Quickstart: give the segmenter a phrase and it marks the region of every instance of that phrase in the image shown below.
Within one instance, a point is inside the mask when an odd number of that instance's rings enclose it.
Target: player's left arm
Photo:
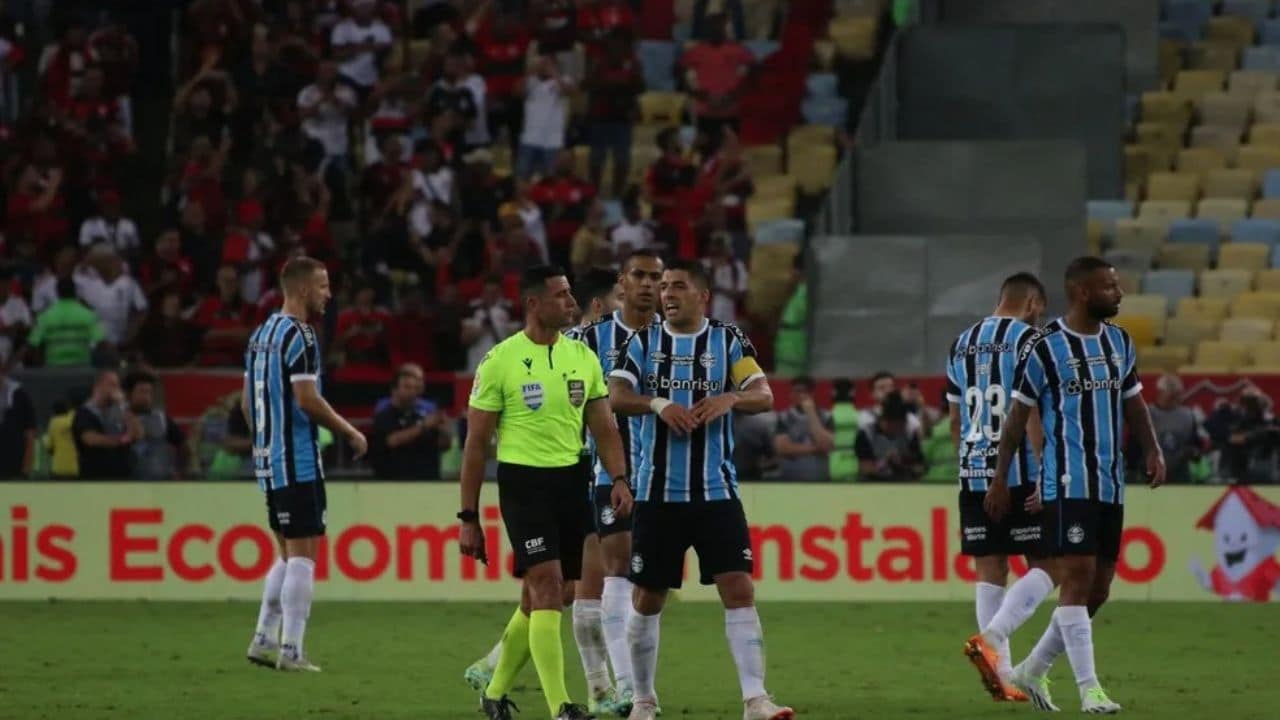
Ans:
[[[717,395],[711,395],[698,402],[693,409],[694,418],[701,424],[712,421],[733,410],[747,414],[756,414],[772,410],[774,399],[770,384],[765,373],[758,364],[755,351],[750,341],[740,329],[730,323],[727,327],[729,339],[729,381],[736,389]]]
[[[1159,487],[1165,483],[1166,468],[1162,450],[1156,435],[1147,404],[1141,394],[1143,387],[1138,374],[1136,359],[1136,350],[1131,339],[1126,333],[1123,337],[1125,345],[1125,372],[1121,387],[1124,417],[1143,448],[1145,459],[1145,469],[1151,487]]]

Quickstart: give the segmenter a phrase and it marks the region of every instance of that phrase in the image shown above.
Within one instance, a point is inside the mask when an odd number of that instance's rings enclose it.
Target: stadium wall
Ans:
[[[274,560],[274,542],[263,526],[264,502],[255,485],[246,484],[22,483],[0,485],[0,599],[258,600],[260,580]],[[889,601],[972,599],[973,563],[960,555],[955,489],[947,486],[838,485],[747,485],[741,488],[752,530],[760,600]],[[456,487],[442,484],[332,483],[329,488],[329,535],[316,569],[322,600],[444,601],[511,600],[518,593],[492,484],[485,489],[482,518],[492,564],[484,567],[457,554]],[[1280,488],[1261,488],[1243,503],[1230,499],[1243,491],[1212,487],[1129,488],[1123,548],[1113,598],[1129,600],[1208,600],[1216,596],[1198,580],[1192,566],[1242,576],[1242,585],[1280,578],[1276,555],[1280,528],[1260,528],[1243,509],[1280,502]],[[714,590],[690,583],[679,596],[684,600],[715,600]],[[686,577],[697,579],[695,564],[690,562]]]

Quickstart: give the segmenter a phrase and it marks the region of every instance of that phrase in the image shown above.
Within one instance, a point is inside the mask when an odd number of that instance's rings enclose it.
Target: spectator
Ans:
[[[12,242],[27,241],[33,242],[40,257],[47,260],[55,249],[65,238],[70,227],[66,213],[66,202],[63,169],[52,161],[48,164],[36,163],[28,164],[21,173],[7,201],[7,232]]]
[[[440,478],[440,466],[441,452],[450,446],[451,438],[447,430],[447,419],[434,403],[420,398],[424,387],[421,368],[402,368],[396,375],[389,402],[379,407],[374,413],[370,447],[370,459],[378,479],[399,480],[436,480]]]
[[[151,306],[139,332],[137,345],[142,358],[148,365],[159,368],[185,367],[194,361],[198,348],[197,340],[198,331],[193,322],[183,315],[181,294],[178,288],[170,286],[161,290],[155,297],[160,299]]]
[[[348,380],[376,381],[390,376],[391,371],[389,349],[391,316],[385,309],[375,304],[375,291],[371,285],[361,285],[354,289],[352,306],[341,311],[338,316],[332,352],[342,358],[339,374]]]
[[[68,402],[59,400],[54,402],[45,437],[44,443],[50,457],[50,474],[53,479],[74,480],[80,477],[78,455],[72,427],[80,402]]]
[[[64,128],[84,142],[91,159],[99,163],[109,160],[114,156],[131,152],[133,148],[133,142],[124,120],[123,112],[116,98],[105,95],[105,77],[101,66],[91,65],[86,71],[79,91],[72,102],[64,121]]]
[[[791,278],[791,291],[782,311],[775,343],[775,374],[781,377],[789,377],[801,374],[807,369],[808,343],[808,319],[807,284],[804,272],[804,255],[798,252],[793,258]]]
[[[767,480],[778,480],[779,459],[775,451],[775,437],[778,423],[774,411],[753,415],[746,415],[735,417],[734,426],[735,439],[734,448],[734,459],[739,478],[744,481]]]
[[[718,4],[722,9],[720,13],[714,13],[710,12],[712,5],[711,0],[695,0],[692,15],[692,37],[698,39],[711,39],[713,30],[710,24],[716,22],[724,22],[726,14],[733,28],[733,37],[740,41],[746,39],[744,6],[741,0],[723,0]]]
[[[68,277],[57,281],[58,300],[37,316],[35,325],[28,339],[29,346],[38,351],[46,367],[89,367],[94,351],[106,351],[111,346],[105,339],[105,334],[101,320],[78,299],[75,282]]]
[[[30,396],[20,384],[8,376],[5,366],[0,363],[0,478],[29,477],[33,466],[36,425],[35,410]]]
[[[826,482],[830,480],[828,457],[834,447],[834,425],[831,414],[817,407],[813,395],[814,382],[804,376],[793,379],[791,386],[793,404],[791,408],[778,413],[774,443],[774,451],[780,460],[781,480],[789,482]]]
[[[440,289],[437,302],[432,309],[432,314],[435,319],[434,345],[440,370],[462,372],[473,368],[467,367],[468,355],[463,339],[464,329],[470,308],[460,300],[457,286],[449,284]]]
[[[909,416],[906,404],[897,390],[886,394],[872,424],[860,430],[855,441],[855,449],[859,462],[860,479],[871,481],[915,481],[924,473],[924,460],[919,434],[911,432],[908,425]]]
[[[746,296],[748,285],[748,273],[744,263],[733,256],[730,237],[726,232],[717,232],[712,236],[708,250],[708,255],[703,261],[711,281],[710,313],[712,317],[727,322],[737,322],[739,310]]]
[[[215,291],[204,298],[196,308],[193,320],[196,330],[201,334],[198,364],[205,366],[233,366],[242,363],[245,343],[257,323],[256,305],[244,301],[241,295],[237,270],[230,266],[222,266],[217,273]]]
[[[0,372],[9,367],[11,360],[17,361],[13,356],[14,349],[21,346],[33,324],[33,317],[30,308],[20,293],[15,292],[15,281],[6,269],[0,269]]]
[[[351,88],[337,82],[337,67],[330,61],[322,61],[319,66],[315,81],[300,92],[297,99],[298,108],[303,120],[302,129],[307,136],[322,146],[325,158],[324,167],[326,173],[335,173],[338,180],[345,176],[349,146],[348,128],[351,116],[358,106],[358,98]],[[336,181],[329,181],[331,191]]]
[[[598,199],[592,202],[584,222],[575,233],[572,241],[570,263],[575,277],[579,277],[592,268],[616,267],[619,259],[614,253],[606,232],[605,221],[606,221],[604,204]]]
[[[738,130],[740,112],[739,99],[746,80],[755,62],[755,58],[747,48],[739,43],[727,40],[726,16],[720,13],[706,16],[705,42],[698,42],[681,55],[680,63],[686,70],[686,81],[693,97],[698,130],[717,143],[723,126]]]
[[[77,449],[80,474],[83,479],[127,479],[133,476],[133,443],[143,435],[137,418],[126,408],[118,374],[111,370],[104,370],[97,375],[90,398],[77,410],[72,429]]]
[[[350,84],[364,98],[379,80],[379,68],[381,57],[391,49],[393,37],[388,26],[375,16],[377,0],[352,0],[352,16],[337,23],[332,30],[330,40],[335,57],[342,63],[338,68],[343,80]]]
[[[141,245],[137,228],[132,220],[121,215],[120,193],[112,188],[99,193],[99,214],[85,220],[81,225],[79,233],[79,245],[86,249],[98,244],[103,243],[113,248],[133,265],[137,262]]]
[[[439,367],[436,355],[437,348],[434,339],[436,328],[435,318],[427,310],[422,290],[415,287],[411,287],[401,292],[397,310],[390,320],[389,347],[391,361],[394,365],[402,366],[408,363],[430,370],[435,370]]]
[[[1191,463],[1200,457],[1205,438],[1195,411],[1182,402],[1183,384],[1177,375],[1165,374],[1157,381],[1157,400],[1150,408],[1153,428],[1165,456],[1167,469],[1167,483],[1192,483]],[[1142,458],[1142,452],[1131,453],[1129,457]]]
[[[635,35],[636,19],[635,12],[627,0],[578,0],[577,28],[579,38],[585,43],[588,60],[608,52],[606,46],[610,38],[629,40]],[[587,77],[594,71],[588,70]],[[620,188],[615,188],[615,192],[620,192]]]
[[[38,62],[37,71],[43,82],[44,93],[56,105],[66,108],[79,90],[86,69],[97,57],[87,41],[87,29],[80,17],[68,17],[59,42],[44,47]]]
[[[563,67],[571,60],[577,36],[576,20],[577,16],[573,0],[544,0],[533,4],[533,24],[537,33],[537,51],[541,54],[555,57]]]
[[[566,124],[568,115],[568,97],[575,87],[575,80],[562,72],[554,56],[543,55],[534,64],[534,73],[525,78],[522,87],[524,98],[523,124],[516,163],[516,171],[518,179],[527,181],[536,176],[550,175],[555,167],[556,159],[564,145]]]
[[[425,103],[428,114],[433,117],[442,113],[451,113],[446,137],[436,139],[446,141],[458,147],[468,145],[467,135],[471,134],[479,118],[479,103],[469,68],[470,62],[467,52],[460,45],[450,48],[444,62],[443,72],[427,94]]]
[[[267,281],[265,270],[268,263],[276,253],[277,248],[274,238],[263,229],[264,219],[264,210],[261,202],[253,198],[244,198],[237,204],[235,223],[224,239],[220,264],[234,266],[238,272],[241,297],[253,304],[260,298]]]
[[[747,232],[746,206],[749,199],[754,193],[751,170],[742,157],[742,149],[737,134],[729,128],[723,128],[720,134],[718,150],[710,151],[715,144],[714,138],[704,138],[707,159],[701,167],[699,183],[700,194],[712,207],[723,211],[724,228],[739,236]]]
[[[589,104],[587,109],[590,180],[595,187],[602,188],[604,167],[608,157],[612,157],[612,193],[620,196],[625,188],[630,170],[630,158],[632,142],[632,127],[639,116],[637,99],[645,88],[642,68],[629,39],[619,33],[611,33],[604,41],[603,52],[589,62],[583,85],[589,93]]]
[[[78,272],[79,255],[75,245],[68,244],[61,247],[54,256],[51,268],[38,277],[33,285],[32,298],[32,311],[38,314],[58,301],[58,282],[63,279],[72,280],[78,291],[84,277],[83,273]]]
[[[633,251],[645,249],[656,249],[655,234],[652,225],[643,218],[643,211],[639,189],[632,187],[624,196],[622,201],[623,215],[622,220],[608,231],[608,236],[615,262],[630,255]]]
[[[148,306],[146,298],[136,280],[131,276],[124,273],[123,260],[113,247],[106,245],[97,245],[90,253],[89,262],[97,272],[97,276],[86,278],[81,288],[81,295],[87,305],[96,312],[102,323],[106,339],[114,345],[121,347],[130,345],[136,336]]]
[[[223,403],[227,403],[225,432],[222,437],[220,445],[213,455],[209,470],[210,478],[239,478],[252,477],[253,469],[251,456],[252,446],[252,439],[247,421],[240,407],[240,393],[236,393]]]
[[[185,435],[176,423],[161,409],[155,406],[155,386],[158,378],[148,373],[134,373],[126,378],[124,388],[129,407],[129,413],[136,419],[138,432],[132,444],[134,473],[133,478],[140,480],[171,480],[182,479],[183,470],[189,461]]]
[[[1269,399],[1255,387],[1249,387],[1242,394],[1237,408],[1229,409],[1226,414],[1226,423],[1222,422],[1222,413],[1215,419],[1220,428],[1225,425],[1226,435],[1220,446],[1221,454],[1219,469],[1222,475],[1239,483],[1250,484],[1274,482],[1277,475],[1277,451],[1280,447],[1280,431],[1268,409]]]
[[[855,449],[857,435],[859,430],[860,414],[854,404],[852,381],[841,378],[833,381],[833,400],[831,410],[833,445],[828,464],[831,479],[835,482],[849,482],[857,479],[858,461]]]
[[[515,313],[511,303],[502,295],[502,278],[498,276],[491,276],[485,280],[481,297],[471,302],[471,316],[462,322],[462,344],[468,348],[467,369],[473,372],[480,362],[493,346],[505,339],[517,329],[519,324],[512,319]]]
[[[238,100],[235,84],[227,73],[215,69],[213,62],[207,62],[193,77],[177,91],[173,101],[175,126],[173,151],[179,156],[186,154],[194,145],[198,138],[205,137],[213,147],[231,147],[233,140],[231,129],[231,119],[236,109]],[[221,104],[215,101],[215,91],[222,99]]]
[[[906,393],[899,392],[896,383],[896,377],[890,372],[882,370],[874,374],[871,380],[871,395],[873,406],[862,413],[861,428],[865,430],[874,427],[886,400],[891,395],[895,393],[907,411],[906,425],[907,433],[919,439],[923,439],[924,431],[923,424],[915,406],[910,403]]]
[[[505,128],[508,143],[514,147],[521,131],[523,105],[517,91],[525,72],[526,58],[532,39],[525,27],[520,13],[507,10],[498,3],[488,3],[468,26],[475,45],[477,70],[485,79],[487,87],[486,107],[490,126],[490,135],[496,142]]]
[[[553,174],[543,177],[529,189],[528,197],[536,203],[544,220],[550,261],[563,267],[569,264],[573,237],[586,218],[588,209],[596,196],[596,188],[588,182],[575,174],[575,163],[572,151],[562,150],[557,157]]]
[[[653,208],[653,219],[657,227],[657,239],[664,246],[675,249],[680,257],[693,257],[696,253],[691,239],[690,191],[694,188],[695,170],[684,156],[678,130],[672,126],[659,132],[656,142],[662,154],[648,169],[644,184],[644,197]]]
[[[152,257],[142,263],[137,275],[143,287],[147,288],[151,294],[172,289],[178,293],[184,303],[189,299],[194,288],[194,269],[190,260],[182,254],[182,242],[180,233],[175,228],[163,231],[155,241]]]

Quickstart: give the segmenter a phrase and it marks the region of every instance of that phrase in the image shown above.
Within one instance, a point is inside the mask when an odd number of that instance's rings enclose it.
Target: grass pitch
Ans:
[[[242,603],[8,603],[0,607],[0,718],[19,720],[90,720],[160,718],[227,720],[278,718],[445,720],[478,718],[476,697],[461,681],[462,669],[492,646],[512,608],[502,604],[325,604],[322,594],[313,611],[307,639],[308,654],[326,670],[321,675],[286,675],[250,666],[243,658],[258,607]],[[960,650],[975,621],[969,604],[771,604],[760,608],[768,644],[769,689],[806,719],[896,718],[952,720],[1033,715],[1028,706],[999,705],[987,699]],[[1273,720],[1280,707],[1280,607],[1260,605],[1114,603],[1103,610],[1095,624],[1098,668],[1107,690],[1134,717],[1229,720]],[[672,603],[664,615],[658,687],[666,718],[677,720],[734,720],[741,717],[737,683],[723,635],[722,611],[714,605]],[[514,697],[525,720],[547,717],[531,665]],[[1079,714],[1078,699],[1065,658],[1053,670],[1057,702],[1068,713]],[[582,699],[582,672],[565,617],[565,650],[571,692]],[[1046,607],[1014,639],[1015,656],[1021,659],[1046,625]]]

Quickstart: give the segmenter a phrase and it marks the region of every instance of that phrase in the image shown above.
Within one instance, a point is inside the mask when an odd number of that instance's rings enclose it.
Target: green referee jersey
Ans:
[[[583,445],[583,413],[588,402],[609,396],[599,359],[585,344],[562,335],[550,346],[536,344],[522,331],[495,346],[483,359],[475,372],[469,405],[479,410],[499,413],[497,458],[500,462],[536,467],[564,467],[577,464]]]

